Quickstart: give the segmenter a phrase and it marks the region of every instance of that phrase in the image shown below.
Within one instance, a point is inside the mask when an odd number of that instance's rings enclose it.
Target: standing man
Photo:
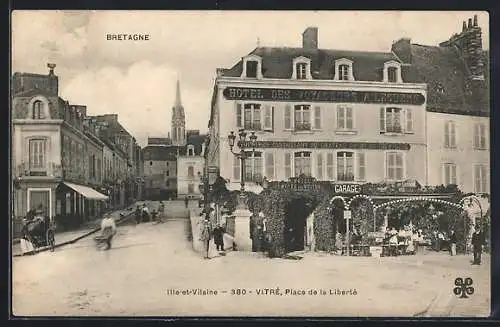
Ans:
[[[456,254],[456,243],[457,239],[454,230],[451,230],[450,235],[450,254],[451,256],[455,256]]]
[[[477,225],[473,234],[472,239],[473,251],[474,259],[472,264],[475,265],[480,265],[481,261],[482,249],[485,241],[484,236],[480,229],[480,225]]]
[[[214,242],[216,245],[217,252],[218,251],[224,251],[224,245],[223,236],[225,232],[224,228],[219,224],[217,224],[213,231],[214,238]]]
[[[141,216],[142,212],[141,214],[141,209],[139,205],[136,206],[135,214],[136,224],[139,224],[141,221],[142,216],[141,218]]]
[[[189,201],[187,195],[184,200],[186,210],[188,207]]]
[[[164,211],[165,207],[163,201],[160,201],[158,209],[158,223],[163,223]]]
[[[203,253],[204,251],[204,259],[210,259],[209,256],[210,242],[212,231],[211,232],[210,221],[206,219],[203,222],[200,238],[200,241],[202,241],[204,246]]]
[[[111,242],[113,238],[113,237],[116,233],[117,228],[114,219],[108,214],[102,219],[101,224],[101,235],[106,238],[106,242],[107,246],[104,250],[109,250],[111,247]]]

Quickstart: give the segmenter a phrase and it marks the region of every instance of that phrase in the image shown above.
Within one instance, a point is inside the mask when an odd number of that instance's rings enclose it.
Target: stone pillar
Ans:
[[[247,209],[238,208],[238,209],[234,211],[235,218],[235,222],[234,241],[236,245],[238,251],[252,251],[252,241],[250,237],[250,222],[251,212]]]

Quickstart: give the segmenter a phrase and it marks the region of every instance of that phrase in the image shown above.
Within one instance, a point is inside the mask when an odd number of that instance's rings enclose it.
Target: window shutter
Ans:
[[[450,125],[450,146],[455,147],[456,145],[456,127],[454,122],[451,122]]]
[[[444,131],[444,145],[445,147],[449,147],[450,146],[449,137],[449,122],[445,122]]]
[[[366,167],[365,160],[365,154],[363,153],[358,153],[358,179],[361,180],[365,180],[365,171]]]
[[[285,153],[284,161],[285,171],[285,179],[289,179],[290,178],[292,174],[291,169],[291,154],[289,153]]]
[[[404,111],[406,111],[406,121],[405,132],[408,133],[412,133],[413,131],[413,122],[412,109],[408,108]]]
[[[265,105],[264,108],[264,123],[263,125],[265,130],[272,130],[272,107],[268,105]]]
[[[271,130],[274,130],[274,120],[275,108],[273,105],[271,108]]]
[[[291,109],[292,111],[291,105],[287,104],[285,106],[284,120],[285,129],[290,129],[292,128],[291,123]]]
[[[330,180],[334,180],[334,157],[333,153],[327,153],[327,164],[326,162],[327,170],[327,179]]]
[[[314,128],[317,129],[321,129],[321,107],[317,106],[316,106],[314,110]]]
[[[385,133],[386,130],[385,125],[385,108],[381,107],[383,108],[380,108],[379,121],[379,125],[380,131],[381,133]]]
[[[477,123],[475,126],[474,124],[474,139],[473,137],[474,142],[474,146],[475,148],[479,148],[480,144],[479,139],[480,141],[479,126]]]
[[[272,152],[268,152],[267,154],[266,152],[266,171],[265,176],[269,179],[274,179],[274,155]]]
[[[480,170],[480,166],[478,165],[474,165],[474,189],[475,193],[479,193],[481,190],[481,181]]]
[[[345,110],[346,128],[347,129],[353,129],[354,127],[353,110],[353,108],[351,107],[346,107]]]
[[[240,162],[239,158],[235,157],[234,156],[233,169],[233,178],[236,180],[240,180],[240,172],[241,174]]]
[[[316,165],[317,169],[316,173],[316,177],[318,180],[322,180],[323,178],[323,155],[320,153],[317,154]]]
[[[344,107],[337,107],[337,128],[340,129],[344,129],[345,127],[344,111]]]
[[[243,117],[242,116],[242,104],[240,103],[236,103],[236,126],[239,128],[243,127],[242,126]],[[175,134],[174,137],[175,139]]]

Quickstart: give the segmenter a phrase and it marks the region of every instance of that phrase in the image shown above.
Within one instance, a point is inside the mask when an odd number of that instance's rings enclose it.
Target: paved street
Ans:
[[[169,219],[165,224],[149,224],[120,226],[111,251],[97,251],[91,237],[57,249],[54,253],[46,252],[34,256],[13,258],[13,310],[15,315],[82,315],[173,316],[177,315],[204,316],[237,315],[264,316],[284,315],[315,316],[410,316],[418,314],[422,316],[456,315],[454,316],[489,315],[489,258],[480,266],[470,266],[470,257],[461,256],[451,257],[445,253],[393,258],[377,258],[339,257],[314,253],[306,254],[302,260],[269,259],[254,253],[229,252],[226,256],[205,260],[195,253],[186,237],[187,219]],[[469,299],[458,299],[452,292],[455,277],[472,277],[475,292]],[[274,289],[280,287],[278,295],[262,295],[264,288]],[[205,290],[217,290],[218,295],[198,295]],[[245,289],[246,295],[230,295],[232,290]],[[199,289],[198,294],[183,295],[181,291]],[[310,289],[316,290],[319,295],[308,295]],[[306,295],[298,295],[303,289]]]

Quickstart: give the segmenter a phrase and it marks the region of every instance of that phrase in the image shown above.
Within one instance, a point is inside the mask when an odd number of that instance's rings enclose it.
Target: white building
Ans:
[[[198,198],[201,196],[199,188],[204,171],[205,165],[205,160],[204,156],[206,135],[200,135],[198,131],[187,132],[187,145],[180,149],[177,159],[177,190],[178,198]]]

